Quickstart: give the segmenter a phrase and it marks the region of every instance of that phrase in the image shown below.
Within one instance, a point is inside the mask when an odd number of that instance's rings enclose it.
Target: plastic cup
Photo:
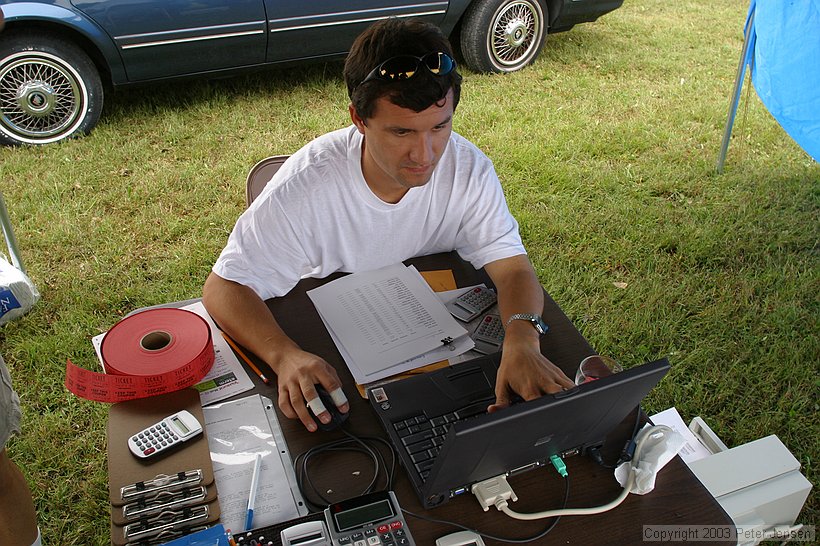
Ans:
[[[576,373],[575,384],[578,385],[599,379],[613,374],[622,371],[620,364],[611,357],[599,355],[592,355],[583,359]]]

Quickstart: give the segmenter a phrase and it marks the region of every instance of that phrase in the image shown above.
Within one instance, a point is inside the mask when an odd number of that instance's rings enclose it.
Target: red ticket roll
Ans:
[[[194,312],[173,308],[155,308],[126,317],[109,330],[103,339],[100,351],[106,373],[93,372],[79,367],[67,360],[65,386],[71,392],[85,399],[103,402],[116,402],[146,397],[175,391],[192,386],[201,381],[213,365],[215,357],[210,328],[205,320]]]

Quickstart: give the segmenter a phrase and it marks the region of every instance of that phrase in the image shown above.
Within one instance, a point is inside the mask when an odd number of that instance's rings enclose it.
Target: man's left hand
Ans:
[[[495,390],[496,402],[488,407],[488,411],[492,412],[510,405],[510,399],[515,394],[526,400],[536,399],[544,394],[556,392],[574,387],[574,383],[564,374],[562,370],[546,358],[540,351],[540,347],[531,343],[517,343],[510,340],[505,340],[501,364],[497,376]]]

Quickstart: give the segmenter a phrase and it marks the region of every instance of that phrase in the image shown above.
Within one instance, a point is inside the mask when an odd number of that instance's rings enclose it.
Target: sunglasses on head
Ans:
[[[357,87],[369,81],[376,79],[391,81],[407,80],[413,78],[422,66],[435,76],[444,76],[454,71],[456,67],[456,61],[446,53],[440,52],[431,52],[420,57],[409,55],[401,55],[389,58],[377,66],[361,81]]]

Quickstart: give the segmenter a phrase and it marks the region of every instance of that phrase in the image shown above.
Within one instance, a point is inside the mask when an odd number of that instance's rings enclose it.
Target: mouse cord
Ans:
[[[438,519],[414,513],[405,509],[401,509],[404,513],[415,518],[424,520],[429,522],[447,525],[475,533],[486,539],[494,540],[499,542],[519,544],[520,543],[528,543],[546,536],[557,524],[560,519],[560,516],[555,517],[549,525],[542,531],[532,536],[524,538],[515,538],[498,536],[482,531],[451,521]],[[570,488],[569,477],[564,477],[565,488],[563,501],[561,507],[562,509],[566,507],[568,501]]]
[[[391,490],[395,468],[396,459],[396,455],[390,443],[381,438],[375,437],[366,437],[360,438],[346,430],[342,429],[342,432],[348,436],[349,441],[357,443],[361,446],[361,450],[365,451],[370,454],[374,461],[375,470],[373,479],[365,492],[373,492],[379,473],[384,472],[385,478],[385,490]],[[375,448],[367,444],[366,441],[375,442],[379,442],[388,447],[391,455],[391,463],[388,469],[384,458],[378,448]],[[340,452],[343,448],[334,448]]]
[[[297,484],[305,500],[316,507],[325,507],[333,503],[319,491],[313,482],[308,468],[311,460],[320,455],[332,452],[350,451],[365,454],[372,460],[374,471],[372,479],[361,495],[373,492],[380,474],[384,473],[387,491],[392,488],[393,477],[395,469],[396,457],[392,447],[384,439],[376,437],[358,437],[344,429],[340,429],[348,437],[329,442],[309,449],[296,457],[294,464],[297,475]],[[380,442],[390,448],[391,458],[389,467],[379,449],[368,444],[368,442]],[[320,502],[315,502],[317,497]]]

